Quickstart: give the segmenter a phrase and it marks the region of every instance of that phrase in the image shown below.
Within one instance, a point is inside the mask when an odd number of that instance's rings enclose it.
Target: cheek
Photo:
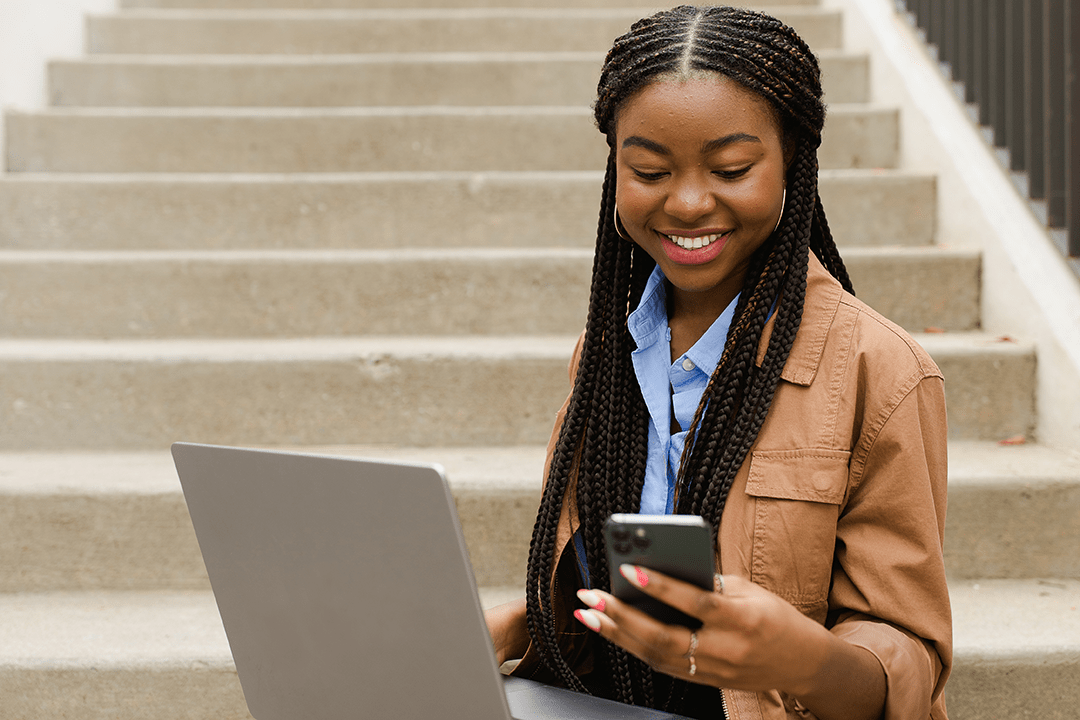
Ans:
[[[737,207],[744,225],[767,225],[771,228],[775,223],[782,209],[784,187],[782,181],[778,181],[772,178],[765,178],[748,184],[729,194],[729,201],[733,207]]]
[[[617,182],[617,192],[616,197],[618,210],[622,221],[628,226],[640,226],[644,221],[644,216],[652,209],[656,202],[655,193],[650,192],[648,188],[639,183],[627,182]]]

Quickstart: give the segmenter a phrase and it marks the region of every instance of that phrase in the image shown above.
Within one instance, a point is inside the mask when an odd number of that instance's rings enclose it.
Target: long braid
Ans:
[[[616,177],[615,127],[619,110],[632,95],[662,76],[689,77],[701,72],[722,74],[763,97],[776,112],[785,146],[791,153],[787,176],[787,200],[779,227],[752,257],[723,353],[689,429],[677,483],[677,512],[700,514],[717,530],[731,484],[753,445],[770,406],[801,321],[810,251],[850,292],[851,284],[828,227],[817,189],[817,154],[825,114],[817,59],[792,29],[765,14],[732,8],[680,6],[639,21],[609,50],[599,82],[593,115],[610,148],[601,201],[587,325],[573,392],[555,449],[533,535],[527,578],[528,630],[547,667],[568,687],[585,691],[559,644],[551,582],[556,564],[555,549],[563,499],[573,486],[592,587],[610,590],[602,533],[603,521],[613,512],[638,512],[648,455],[648,414],[630,357],[635,345],[627,326],[627,316],[638,304],[655,262],[641,249],[619,236],[614,222]],[[623,701],[652,706],[678,704],[687,693],[687,684],[658,674],[619,648],[593,635],[594,666],[609,673],[611,677],[589,679],[589,689]],[[772,315],[776,315],[760,368],[756,356],[766,327]]]

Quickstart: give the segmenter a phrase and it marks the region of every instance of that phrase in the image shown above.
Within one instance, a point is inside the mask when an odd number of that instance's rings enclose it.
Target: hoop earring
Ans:
[[[619,215],[617,205],[614,206],[613,216],[614,226],[619,237],[628,242],[632,242],[632,241],[622,224]]]
[[[780,215],[774,228],[773,233],[778,229],[782,221],[783,215],[786,208],[786,185],[783,189],[782,204]]]

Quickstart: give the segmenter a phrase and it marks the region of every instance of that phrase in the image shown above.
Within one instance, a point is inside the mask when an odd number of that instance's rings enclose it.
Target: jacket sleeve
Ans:
[[[940,375],[926,375],[915,379],[866,421],[851,459],[849,491],[838,522],[829,621],[834,634],[873,653],[881,663],[888,683],[884,719],[945,718],[941,692],[952,663],[951,615],[942,548],[946,506],[947,448],[944,389]]]

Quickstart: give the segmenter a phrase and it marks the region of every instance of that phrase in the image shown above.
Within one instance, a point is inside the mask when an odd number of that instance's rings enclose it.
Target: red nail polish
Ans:
[[[642,588],[648,585],[649,579],[645,572],[639,567],[636,567],[635,570],[638,583]]]
[[[606,606],[606,601],[602,598],[600,598],[598,603],[593,607],[598,611],[603,612]]]

